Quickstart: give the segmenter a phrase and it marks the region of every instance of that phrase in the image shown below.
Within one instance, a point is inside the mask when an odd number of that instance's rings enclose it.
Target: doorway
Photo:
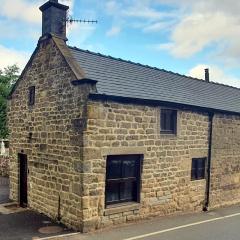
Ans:
[[[19,164],[20,168],[19,173],[19,182],[20,186],[19,186],[20,191],[19,198],[20,206],[23,207],[27,207],[28,199],[27,193],[28,173],[27,159],[27,155],[22,153],[18,155],[19,159]]]

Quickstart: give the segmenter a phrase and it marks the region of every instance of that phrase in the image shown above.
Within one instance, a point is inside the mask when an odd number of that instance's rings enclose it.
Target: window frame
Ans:
[[[141,182],[142,162],[143,156],[140,154],[125,154],[123,155],[108,155],[106,159],[106,170],[105,191],[105,208],[114,207],[114,205],[128,203],[140,203],[140,188]],[[131,157],[136,158],[135,161],[135,177],[128,177],[112,178],[108,178],[108,167],[109,162],[113,160],[117,160],[121,162],[121,175],[123,175],[123,162],[127,160],[131,159]],[[122,182],[123,183],[128,183],[130,182],[135,182],[134,186],[135,185],[136,189],[133,189],[136,191],[134,196],[131,197],[136,199],[120,199]],[[107,202],[107,191],[110,184],[118,184],[118,196],[119,196],[118,200],[109,202],[108,200]],[[133,192],[132,195],[134,195]]]
[[[197,158],[192,158],[191,171],[191,181],[202,180],[206,178],[206,171],[207,157],[201,157]],[[193,169],[194,164],[195,166]],[[196,162],[195,164],[193,163]],[[202,166],[204,167],[201,167]]]
[[[175,109],[166,108],[162,108],[161,110],[160,108],[160,134],[173,135],[177,135],[178,121],[178,111]],[[166,114],[168,111],[170,115],[175,114],[172,116],[170,116],[170,120],[172,121],[171,125],[173,125],[170,130],[165,128],[165,129],[162,128],[163,124],[163,114]],[[164,119],[165,121],[167,120],[165,119]],[[173,120],[172,118],[173,116]]]
[[[29,90],[28,93],[28,105],[31,106],[35,105],[35,96],[36,90],[35,86],[30,86],[28,90]]]

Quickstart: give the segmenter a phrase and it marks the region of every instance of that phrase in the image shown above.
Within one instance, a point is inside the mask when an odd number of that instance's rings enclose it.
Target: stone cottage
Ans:
[[[10,175],[11,199],[60,221],[68,226],[85,232],[103,227],[149,217],[206,210],[217,207],[239,203],[240,199],[240,89],[214,83],[208,81],[208,71],[205,80],[198,80],[171,72],[71,47],[66,44],[66,29],[65,25],[67,6],[59,4],[57,0],[52,0],[39,7],[43,15],[42,35],[39,40],[37,46],[11,94],[9,101],[10,155]]]

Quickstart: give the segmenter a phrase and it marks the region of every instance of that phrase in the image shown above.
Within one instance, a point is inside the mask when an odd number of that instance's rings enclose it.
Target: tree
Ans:
[[[0,72],[0,138],[5,138],[8,136],[7,121],[7,98],[18,78],[19,70],[19,69],[17,65],[14,65],[4,68],[3,72],[1,69]]]

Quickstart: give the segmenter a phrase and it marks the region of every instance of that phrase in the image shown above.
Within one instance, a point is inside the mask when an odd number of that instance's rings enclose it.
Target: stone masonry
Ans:
[[[193,212],[202,210],[205,197],[205,190],[206,180],[191,181],[191,159],[194,157],[208,157],[208,144],[209,128],[208,115],[204,113],[189,111],[178,111],[178,128],[177,135],[160,135],[160,107],[155,107],[127,104],[123,104],[112,102],[95,102],[93,101],[88,103],[88,120],[87,129],[84,135],[85,142],[84,153],[84,163],[87,169],[84,173],[83,182],[84,195],[83,200],[83,215],[85,230],[121,223],[153,216],[159,216],[171,214],[179,212]],[[124,207],[109,209],[105,209],[104,203],[105,195],[105,182],[106,156],[116,154],[142,154],[144,155],[141,179],[141,203]]]
[[[238,116],[221,115],[217,114],[214,119],[213,132],[212,157],[212,176],[210,192],[210,203],[212,207],[218,207],[226,205],[237,204],[240,200],[240,117]]]
[[[9,157],[7,156],[0,156],[0,176],[4,177],[8,177],[9,173]]]
[[[83,217],[86,231],[96,228],[154,216],[161,216],[171,214],[201,211],[204,205],[206,180],[191,181],[191,159],[197,157],[208,157],[209,119],[207,113],[192,111],[178,111],[178,128],[176,136],[160,135],[160,123],[159,114],[161,107],[144,106],[133,104],[122,104],[114,102],[100,101],[93,101],[88,103],[88,120],[87,129],[84,133],[86,141],[84,151],[84,161],[89,170],[85,172],[83,180],[84,197],[83,204]],[[211,208],[239,203],[240,191],[240,118],[236,116],[216,114],[213,123],[212,163],[210,197],[210,204]],[[118,208],[106,209],[104,205],[105,195],[105,182],[106,156],[117,154],[144,154],[141,182],[141,204],[122,206]]]
[[[65,57],[67,54],[64,41],[53,37],[40,40],[37,48],[23,73],[16,89],[9,103],[9,109],[10,149],[11,162],[10,163],[10,187],[11,189],[10,198],[14,200],[18,201],[19,197],[19,164],[18,153],[27,153],[29,174],[28,175],[28,206],[55,219],[60,218],[63,223],[70,227],[81,229],[82,223],[82,190],[80,185],[83,169],[82,159],[83,137],[82,131],[85,127],[86,121],[86,101],[88,93],[92,90],[90,85],[72,86],[71,81],[76,80],[76,75],[73,70],[69,67],[68,62]],[[28,106],[28,90],[30,86],[36,86],[36,101],[34,106]],[[31,140],[29,137],[31,132]]]
[[[190,109],[177,109],[177,135],[166,135],[160,134],[160,111],[164,106],[154,106],[103,100],[92,100],[88,94],[96,92],[96,85],[86,82],[73,86],[72,81],[84,79],[84,74],[74,62],[64,41],[53,36],[41,38],[35,51],[20,79],[9,103],[10,155],[10,198],[19,201],[19,164],[18,153],[27,153],[28,163],[28,205],[32,208],[62,222],[72,228],[86,232],[99,228],[155,216],[162,216],[172,214],[201,211],[206,197],[206,180],[191,181],[191,164],[192,158],[208,157],[209,149],[210,124],[207,112]],[[215,114],[213,120],[212,161],[210,197],[210,206],[215,207],[238,203],[240,198],[240,117],[231,115]],[[138,154],[143,156],[142,162],[140,203],[132,203],[115,207],[105,207],[106,159],[108,155],[120,155],[123,154]],[[36,100],[34,106],[28,106],[28,88],[35,85],[36,91]]]

